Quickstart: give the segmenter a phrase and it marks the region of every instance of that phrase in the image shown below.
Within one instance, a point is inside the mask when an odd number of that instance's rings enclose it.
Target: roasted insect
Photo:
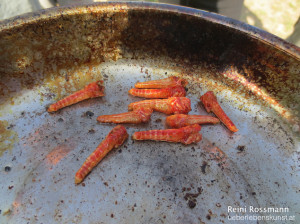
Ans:
[[[148,89],[152,89],[150,88],[157,89],[171,87],[177,86],[180,85],[184,87],[185,86],[189,83],[184,79],[173,76],[167,78],[158,80],[154,80],[143,82],[139,82],[135,84],[135,88]]]
[[[182,143],[186,145],[193,143],[196,143],[202,140],[202,135],[198,132],[201,130],[201,126],[197,124],[196,124],[188,126],[177,129],[156,130],[154,130],[135,132],[132,137],[135,140],[150,140],[161,141],[174,142],[178,142]]]
[[[166,124],[171,127],[174,128],[179,128],[190,125],[197,124],[215,124],[219,123],[219,119],[215,117],[203,115],[193,115],[179,114],[175,114],[177,115],[172,115],[167,117],[166,120]]]
[[[109,151],[110,151],[114,148],[116,148],[123,144],[123,143],[128,137],[127,131],[126,130],[124,126],[118,125],[110,131],[108,135],[106,137],[99,145],[96,149],[85,161],[81,167],[77,172],[75,176],[75,184],[78,184],[83,181],[83,180],[90,171],[105,157]]]
[[[119,114],[107,115],[103,115],[98,117],[97,120],[98,121],[102,123],[131,123],[136,124],[144,122],[147,122],[150,118],[153,111],[151,108],[139,108],[133,111]]]
[[[140,101],[129,104],[128,109],[129,110],[134,110],[138,108],[147,108],[145,107],[151,108],[155,111],[161,112],[167,114],[183,114],[188,113],[191,109],[191,104],[190,99],[189,99],[185,97],[171,97],[167,99],[157,99]]]
[[[221,121],[227,128],[233,132],[237,132],[238,130],[234,124],[230,119],[225,113],[217,101],[217,99],[213,92],[211,91],[210,91],[201,96],[200,99],[202,101],[207,112],[211,112],[212,111]]]
[[[149,98],[160,98],[179,97],[184,97],[186,96],[186,92],[183,86],[174,86],[174,87],[170,87],[161,89],[134,89],[134,88],[129,90],[129,94],[140,97]]]
[[[104,88],[101,84],[104,82],[102,81],[99,81],[91,83],[84,87],[84,89],[78,91],[68,96],[49,106],[48,111],[49,112],[53,112],[73,104],[77,103],[86,99],[93,98],[97,97],[104,96]]]

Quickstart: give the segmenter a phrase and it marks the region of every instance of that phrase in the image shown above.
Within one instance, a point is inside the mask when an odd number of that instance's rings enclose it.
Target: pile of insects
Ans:
[[[147,98],[150,100],[145,100],[132,103],[128,105],[128,112],[117,114],[97,116],[97,121],[103,123],[114,123],[118,124],[125,123],[137,124],[149,121],[152,113],[155,111],[167,114],[166,123],[171,129],[142,131],[136,132],[132,135],[132,140],[149,140],[173,142],[182,143],[186,145],[199,142],[203,138],[200,133],[201,128],[200,124],[217,124],[221,121],[230,131],[237,132],[238,130],[231,120],[225,113],[219,104],[216,97],[212,91],[208,91],[203,95],[199,97],[208,113],[213,112],[217,117],[202,115],[187,115],[191,110],[191,103],[190,99],[186,97],[186,91],[184,87],[189,83],[184,79],[173,76],[163,79],[136,83],[135,88],[129,89],[129,94],[139,97]],[[109,133],[106,137],[92,153],[88,157],[75,175],[75,184],[81,183],[91,170],[114,148],[120,147],[128,137],[128,133],[123,125],[116,125]],[[105,96],[104,91],[103,81],[98,81],[89,84],[82,89],[68,96],[49,106],[48,112],[54,112],[60,109],[90,98]]]

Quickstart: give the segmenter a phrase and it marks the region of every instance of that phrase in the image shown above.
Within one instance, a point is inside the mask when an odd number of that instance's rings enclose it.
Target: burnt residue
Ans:
[[[238,144],[237,149],[239,152],[243,152],[245,150],[245,146],[243,145],[239,145]]]
[[[274,106],[281,106],[292,112],[287,118],[291,122],[299,122],[299,116],[295,112],[300,102],[299,95],[300,75],[298,77],[300,52],[299,48],[284,42],[262,31],[230,19],[193,9],[179,8],[175,6],[156,5],[145,3],[117,3],[111,8],[103,3],[104,11],[99,11],[96,5],[90,6],[83,12],[83,8],[70,8],[67,14],[61,15],[60,11],[52,10],[49,17],[40,20],[38,12],[30,22],[25,22],[21,19],[7,26],[3,23],[0,32],[0,69],[1,73],[0,92],[3,101],[8,101],[19,92],[15,87],[20,85],[22,89],[31,89],[38,85],[48,84],[49,89],[58,93],[56,97],[60,98],[65,91],[70,92],[75,87],[79,88],[100,75],[87,73],[80,78],[89,77],[85,80],[79,80],[72,74],[83,66],[97,65],[110,60],[117,60],[121,58],[137,59],[142,58],[146,55],[150,58],[164,57],[175,62],[189,73],[193,74],[195,80],[204,77],[216,82],[220,81],[223,85],[215,86],[215,90],[221,91],[227,87],[240,92],[248,97],[254,97]],[[242,89],[239,77],[233,77],[225,74],[232,68],[248,82],[267,93],[267,98],[247,87]],[[13,77],[19,85],[11,85],[9,81]],[[194,72],[197,67],[202,69],[201,76]],[[125,10],[121,7],[134,7]],[[267,40],[272,44],[265,44]],[[60,73],[61,69],[67,72]],[[18,23],[23,25],[14,26]],[[79,32],[70,32],[74,30]]]
[[[94,134],[95,132],[95,130],[93,129],[91,129],[87,132],[90,134]]]
[[[17,132],[13,131],[11,127],[10,129],[11,125],[8,121],[2,120],[0,122],[0,157],[2,156],[5,151],[10,150],[12,149],[16,141],[17,142],[18,140],[18,136]]]
[[[201,187],[198,187],[197,189],[197,193],[186,193],[184,196],[184,200],[188,201],[188,207],[192,209],[196,207],[197,203],[197,198],[202,192],[203,191]],[[190,191],[192,189],[190,188],[184,188],[183,191],[187,191],[186,190]]]
[[[206,161],[204,161],[200,167],[201,167],[201,171],[204,175],[206,173],[206,169],[207,165],[208,165]]]
[[[157,123],[161,123],[162,121],[163,120],[159,118],[154,121]]]
[[[94,113],[90,111],[86,111],[88,112],[85,112],[85,116],[89,118],[92,118],[94,115]]]
[[[59,118],[58,121],[59,122],[63,122],[65,120],[63,118]]]
[[[189,200],[188,203],[189,208],[194,209],[192,208],[196,207],[196,201],[193,200]]]
[[[209,208],[208,213],[206,216],[207,219],[210,220],[211,220],[212,217],[216,215],[215,214],[214,215],[210,209]]]
[[[40,85],[46,85],[52,92],[56,91],[56,97],[61,98],[66,92],[70,93],[74,88],[79,89],[92,80],[101,77],[101,74],[86,74],[79,77],[74,77],[74,73],[81,67],[100,63],[111,59],[116,60],[119,56],[119,40],[120,32],[124,29],[121,25],[126,17],[126,12],[104,14],[98,13],[79,14],[67,16],[59,16],[54,19],[49,18],[41,22],[33,22],[24,24],[24,26],[18,26],[11,30],[10,29],[0,30],[0,61],[1,63],[0,68],[1,74],[0,91],[3,101],[8,101],[14,96],[18,95],[19,88],[26,89],[30,89]],[[12,77],[15,79],[12,86],[9,81]],[[69,32],[72,30],[82,30],[79,32]],[[41,93],[42,97],[48,95],[48,93]]]
[[[11,167],[9,166],[5,166],[4,170],[6,171],[4,172],[10,172],[11,171]]]

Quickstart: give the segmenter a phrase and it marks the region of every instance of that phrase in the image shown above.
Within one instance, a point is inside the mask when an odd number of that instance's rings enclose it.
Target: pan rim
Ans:
[[[36,12],[32,12],[21,15],[1,21],[0,22],[0,33],[19,27],[25,24],[36,23],[51,19],[57,18],[61,16],[74,15],[85,13],[107,11],[124,10],[153,10],[163,12],[178,13],[184,15],[192,16],[220,25],[233,29],[246,34],[255,39],[286,53],[300,61],[300,47],[286,41],[266,31],[245,23],[216,13],[208,12],[203,10],[182,6],[161,3],[145,2],[115,1],[117,2],[100,2],[88,4],[76,4],[69,6],[62,6],[45,9],[40,10]]]

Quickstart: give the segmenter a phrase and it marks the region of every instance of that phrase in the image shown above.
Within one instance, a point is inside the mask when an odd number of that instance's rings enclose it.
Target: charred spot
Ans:
[[[198,190],[198,193],[186,193],[184,197],[185,200],[194,200],[203,192]]]
[[[200,195],[203,191],[202,187],[198,187],[197,190]]]
[[[95,130],[93,129],[91,129],[87,132],[90,134],[94,134],[95,132]]]
[[[200,167],[201,167],[201,171],[204,175],[206,172],[207,163],[205,160]]]
[[[239,145],[238,147],[237,145],[237,149],[239,152],[243,152],[245,150],[245,146],[243,145]]]
[[[11,124],[7,127],[8,130],[13,128],[15,125]]]
[[[7,172],[11,171],[11,167],[10,166],[6,166],[4,169],[6,173]]]
[[[85,113],[86,117],[90,118],[94,116],[94,113],[90,111],[88,111]]]
[[[69,81],[69,77],[68,74],[65,74],[65,81],[68,82]]]
[[[187,202],[188,200],[188,207],[192,209],[195,207],[196,207],[197,203],[196,205],[197,200],[196,199],[202,192],[203,191],[201,187],[198,187],[197,189],[198,193],[186,193],[184,196],[184,198]],[[189,190],[191,189],[189,188],[188,188]]]
[[[196,205],[196,200],[189,200],[188,203],[189,208],[193,209],[194,208],[195,208],[197,204]]]

